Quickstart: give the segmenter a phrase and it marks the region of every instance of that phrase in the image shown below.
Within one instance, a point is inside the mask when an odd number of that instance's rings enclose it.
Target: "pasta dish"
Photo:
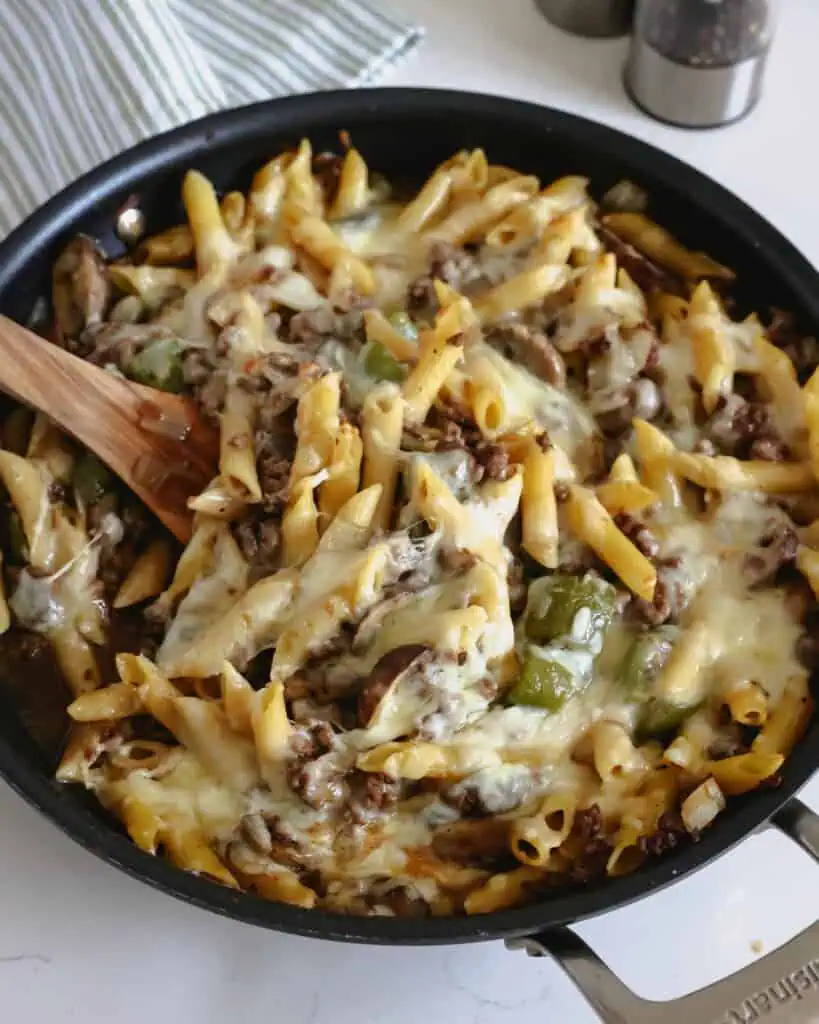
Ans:
[[[700,835],[736,796],[772,784],[813,711],[807,682],[818,652],[810,635],[819,588],[819,377],[814,344],[778,313],[770,323],[739,313],[728,293],[732,271],[686,246],[646,216],[646,195],[624,182],[595,202],[582,176],[547,184],[465,150],[440,165],[412,197],[393,192],[345,137],[343,155],[314,154],[307,140],[256,172],[249,190],[218,196],[208,178],[191,169],[182,183],[186,222],[137,240],[111,261],[84,235],[73,240],[54,265],[50,340],[126,379],[191,396],[220,430],[220,460],[206,491],[192,497],[193,536],[181,550],[105,467],[40,416],[16,407],[3,420],[0,478],[4,487],[2,673],[23,676],[23,689],[65,686],[69,722],[56,778],[89,789],[140,849],[227,886],[301,907],[364,915],[480,914],[542,898],[554,889],[626,873]]]

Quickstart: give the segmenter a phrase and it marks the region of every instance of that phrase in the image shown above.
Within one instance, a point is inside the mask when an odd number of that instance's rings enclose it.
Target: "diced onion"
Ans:
[[[709,777],[689,795],[683,803],[681,809],[681,814],[684,825],[689,833],[699,833],[707,827],[725,807],[726,803],[725,798],[718,784],[713,778]]]

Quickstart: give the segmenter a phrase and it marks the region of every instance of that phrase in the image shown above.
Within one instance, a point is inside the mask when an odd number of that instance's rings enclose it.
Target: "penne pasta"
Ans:
[[[291,487],[329,467],[332,461],[339,427],[340,377],[336,372],[324,376],[307,389],[299,401],[296,425],[298,442],[290,476]]]
[[[460,245],[483,235],[489,228],[512,210],[531,198],[537,190],[539,183],[537,178],[530,176],[519,176],[494,185],[478,198],[458,208],[428,231],[434,238],[455,245]]]
[[[236,260],[239,250],[225,225],[216,195],[212,185],[206,177],[197,171],[187,172],[183,182],[182,196],[193,240],[198,273],[201,278],[210,272],[219,271]]]
[[[531,445],[523,464],[523,485],[521,501],[522,527],[522,543],[527,552],[545,567],[554,569],[558,564],[558,535],[557,506],[554,492],[555,474],[555,457],[553,448],[543,450],[536,440]]]
[[[538,304],[546,297],[560,290],[568,282],[568,274],[564,266],[545,264],[521,274],[492,289],[475,300],[474,307],[481,324],[501,319],[509,313]]]
[[[68,707],[68,713],[74,721],[81,722],[111,721],[129,717],[140,712],[142,708],[142,702],[136,689],[127,683],[117,683],[80,695]]]
[[[333,272],[342,260],[346,262],[352,285],[362,294],[369,294],[374,290],[375,284],[372,272],[365,262],[346,248],[341,240],[325,222],[314,216],[304,216],[289,230],[293,242],[328,271]]]
[[[361,434],[356,427],[348,423],[341,423],[335,439],[333,453],[326,480],[322,483],[319,493],[319,512],[326,526],[358,490],[360,479],[363,454],[363,444]]]
[[[171,571],[172,548],[169,538],[161,537],[151,543],[139,556],[120,586],[112,604],[115,609],[122,609],[158,596],[165,590]]]
[[[768,716],[768,699],[763,689],[754,682],[744,682],[730,687],[725,696],[725,702],[734,721],[742,725],[756,727],[764,725]]]
[[[702,281],[694,291],[689,306],[687,324],[691,334],[694,359],[694,369],[697,380],[702,387],[702,400],[706,412],[713,413],[719,401],[731,393],[736,365],[736,357],[727,333],[723,315],[718,301],[707,281]]]
[[[366,309],[363,314],[364,318],[367,341],[381,343],[398,361],[410,363],[415,362],[419,356],[419,347],[417,341],[412,340],[391,324],[387,317],[377,309]]]
[[[291,496],[282,518],[281,533],[284,566],[289,567],[296,567],[306,562],[317,548],[319,540],[319,516],[314,493],[314,479],[303,478],[295,487],[291,488]]]
[[[767,719],[762,729],[753,742],[751,752],[762,755],[788,755],[805,730],[814,707],[805,676],[794,676],[788,683],[778,702],[769,711]]]
[[[345,155],[342,165],[335,198],[329,212],[329,220],[340,219],[361,213],[369,204],[369,176],[366,161],[356,149],[349,149]]]
[[[609,514],[590,490],[573,485],[569,489],[570,495],[566,507],[568,524],[575,536],[592,548],[595,552],[635,594],[648,601],[652,599],[657,579],[656,568],[617,527]]]
[[[227,614],[208,629],[194,646],[165,668],[171,677],[205,677],[219,674],[226,660],[235,665],[242,665],[260,651],[275,642],[285,618],[294,592],[295,574],[288,570],[282,570],[274,575],[261,580],[249,589],[233,606]]]
[[[386,385],[371,392],[366,399],[362,410],[361,429],[363,448],[362,487],[366,489],[377,486],[381,488],[378,506],[371,525],[378,530],[387,531],[390,526],[398,476],[398,463],[404,414],[404,401],[397,389]]]
[[[519,861],[531,867],[545,868],[553,854],[567,839],[571,831],[577,810],[576,799],[572,793],[558,791],[549,795],[535,814],[529,817],[515,819],[512,823],[510,834],[512,852]]]
[[[249,502],[260,501],[262,496],[257,470],[254,440],[254,404],[252,396],[234,383],[228,387],[220,423],[220,445],[219,468],[221,479],[227,491],[238,498]]]

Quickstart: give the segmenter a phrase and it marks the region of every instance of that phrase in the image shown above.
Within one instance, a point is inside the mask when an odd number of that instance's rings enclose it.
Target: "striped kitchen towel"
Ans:
[[[217,110],[291,93],[368,84],[414,48],[423,33],[384,10],[384,2],[359,0],[1,0],[0,15],[0,237],[52,194],[87,170],[142,139]]]

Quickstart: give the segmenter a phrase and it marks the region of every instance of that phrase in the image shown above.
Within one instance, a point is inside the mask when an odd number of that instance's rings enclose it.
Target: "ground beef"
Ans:
[[[479,276],[480,272],[479,260],[475,253],[464,248],[459,248],[442,241],[436,241],[431,245],[428,256],[429,262],[429,273],[431,277],[443,281],[459,291],[463,290],[464,283]]]
[[[306,804],[315,809],[337,806],[344,801],[346,793],[343,776],[341,773],[322,763],[322,759],[304,760],[297,758],[287,763],[286,774],[288,783],[293,792]]]
[[[293,456],[294,439],[285,435],[260,428],[255,431],[255,443],[258,475],[264,501],[264,512],[269,513],[280,512],[286,503],[288,495],[288,487]]]
[[[586,808],[578,811],[575,817],[573,828],[580,840],[588,842],[598,837],[603,829],[603,817],[599,805],[593,804]]]
[[[325,720],[317,719],[294,731],[291,741],[291,749],[297,757],[306,760],[313,760],[332,750],[335,734],[331,724]]]
[[[253,513],[233,526],[233,534],[246,560],[256,575],[267,575],[277,567],[280,542],[280,520],[266,516],[262,513]]]
[[[462,449],[471,449],[481,441],[481,434],[470,413],[454,404],[450,403],[442,403],[433,407],[430,413],[429,424],[432,430],[437,432],[438,439],[435,445],[435,449],[440,451]]]
[[[409,312],[417,317],[422,315],[431,318],[437,310],[437,297],[435,292],[433,279],[427,275],[423,275],[409,284],[406,302]]]
[[[648,558],[654,558],[658,555],[660,547],[657,538],[649,528],[636,517],[628,513],[620,513],[615,516],[614,520],[619,529],[628,537],[639,551]]]
[[[794,529],[785,523],[778,522],[772,525],[763,537],[759,548],[745,557],[745,570],[746,578],[750,584],[760,584],[770,582],[775,576],[779,569],[795,560],[798,547],[798,538]]]
[[[636,284],[645,292],[649,293],[655,289],[680,295],[683,283],[673,274],[655,264],[633,246],[622,239],[613,231],[604,224],[597,229],[606,248],[616,256],[618,267],[622,267]]]
[[[226,370],[219,367],[216,361],[215,353],[198,349],[189,349],[183,356],[183,374],[184,380],[204,414],[209,420],[216,422],[223,407],[227,384]]]
[[[491,480],[500,481],[506,480],[509,476],[512,468],[508,451],[503,445],[484,441],[479,441],[471,451],[477,463],[476,467],[478,471],[476,483],[485,477]]]
[[[465,782],[461,782],[443,787],[440,792],[441,801],[458,811],[461,816],[467,818],[483,816],[489,813],[483,802],[478,788]]]
[[[410,284],[407,295],[407,306],[411,313],[430,319],[438,309],[438,303],[433,282],[438,279],[450,285],[458,291],[462,291],[466,283],[480,277],[480,266],[476,255],[468,250],[456,247],[446,242],[438,241],[431,245],[428,255],[428,271]]]
[[[652,856],[661,856],[676,848],[688,834],[677,811],[670,811],[663,814],[659,820],[657,830],[651,835],[647,837],[641,837],[640,844],[646,853]]]
[[[772,320],[767,332],[769,340],[775,345],[784,350],[794,364],[801,383],[804,384],[819,364],[819,342],[815,337],[802,335],[796,328],[793,316],[780,310],[773,310]]]
[[[759,402],[749,401],[735,393],[724,400],[705,426],[708,437],[718,445],[721,450],[742,459],[754,458],[769,461],[784,461],[788,456],[788,448],[779,437],[768,406]]]
[[[245,391],[256,396],[257,420],[260,429],[276,431],[280,422],[286,422],[291,426],[297,399],[299,379],[308,380],[321,375],[321,369],[314,363],[299,361],[295,356],[288,353],[276,352],[253,361],[246,374],[238,378],[237,384]]]
[[[659,563],[657,573],[657,581],[653,598],[651,602],[635,597],[631,600],[628,611],[631,617],[642,623],[656,628],[671,620],[676,619],[685,606],[686,600],[685,588],[680,580],[672,577],[671,570],[678,570],[681,563],[679,558],[672,558]]]
[[[588,841],[579,855],[572,863],[568,873],[570,881],[579,885],[584,885],[597,879],[605,874],[606,866],[612,851],[612,847],[610,841],[601,835]]]
[[[297,377],[301,364],[297,356],[286,352],[274,352],[253,360],[248,366],[248,371],[244,376],[240,377],[238,382],[242,389],[251,393],[260,393],[269,391],[278,382],[285,380],[290,381]],[[289,402],[293,401],[293,397],[289,395]]]
[[[346,345],[362,343],[364,339],[363,314],[359,303],[354,303],[345,312],[335,310],[328,305],[298,313],[291,318],[287,330],[287,342],[300,346],[314,355],[327,341],[337,341]]]
[[[751,444],[749,449],[748,456],[751,459],[755,459],[776,462],[786,461],[789,456],[789,450],[786,444],[779,439],[774,437],[764,437],[755,439]]]
[[[159,324],[126,324],[115,322],[101,322],[93,324],[84,330],[79,341],[70,346],[70,350],[98,366],[113,364],[122,371],[140,351],[153,341],[174,338],[173,332]]]
[[[362,772],[355,769],[348,778],[351,796],[350,801],[351,818],[358,823],[366,822],[373,814],[389,810],[396,806],[401,796],[401,782],[385,773],[377,772]]]
[[[508,358],[527,367],[534,375],[558,387],[564,387],[566,380],[566,367],[562,356],[542,332],[521,323],[494,326],[486,335],[486,340]]]
[[[472,552],[463,548],[443,548],[438,551],[438,563],[445,572],[451,575],[463,575],[472,569],[478,563],[478,557]]]
[[[337,333],[337,325],[340,318],[329,306],[322,306],[317,309],[305,311],[298,313],[291,318],[288,329],[288,341],[292,344],[297,344],[314,353],[329,337],[335,337]]]

